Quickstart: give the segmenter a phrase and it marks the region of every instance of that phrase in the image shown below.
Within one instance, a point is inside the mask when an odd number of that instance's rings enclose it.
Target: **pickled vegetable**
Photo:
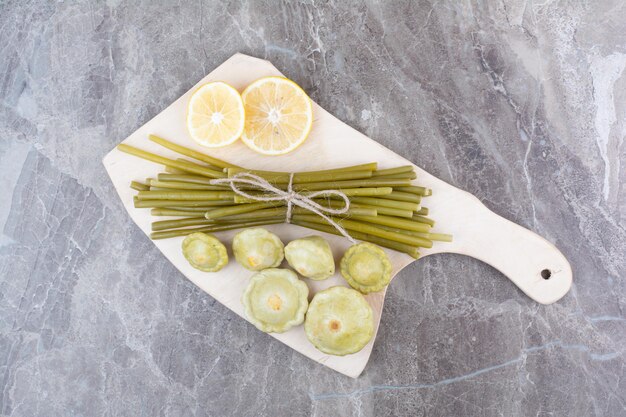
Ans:
[[[214,236],[198,232],[189,235],[183,240],[182,247],[183,254],[190,264],[196,269],[207,272],[216,272],[222,269],[228,262],[228,255],[225,246]]]
[[[281,333],[287,331],[292,327],[301,324],[304,320],[304,315],[308,307],[308,287],[303,281],[299,280],[297,276],[293,271],[286,269],[268,268],[253,275],[242,297],[242,302],[244,306],[246,316],[260,331]]]
[[[304,326],[306,335],[310,342],[318,349],[324,353],[341,356],[358,352],[369,342],[374,333],[373,311],[362,294],[352,289],[336,286],[317,293],[313,298],[308,309]]]
[[[392,277],[392,270],[390,260],[384,251],[379,247],[370,243],[364,242],[352,246],[347,250],[342,259],[340,265],[341,273],[351,287],[363,293],[368,293],[380,291],[389,284]]]
[[[259,271],[268,268],[279,266],[284,258],[284,245],[280,239],[274,234],[263,228],[252,228],[241,231],[234,236],[232,246],[235,258],[241,265],[247,269],[254,271]]]
[[[285,246],[285,256],[290,266],[296,270],[300,275],[315,280],[323,280],[333,275],[335,271],[335,265],[330,246],[326,240],[319,236],[310,236],[303,238],[294,240]]]
[[[249,182],[238,186],[248,194],[241,194],[222,181],[226,178],[233,179],[244,172],[262,177],[283,191],[290,189],[304,197],[312,198],[315,203],[335,209],[341,209],[347,204],[337,195],[313,195],[315,191],[339,189],[351,202],[346,212],[338,213],[330,218],[354,238],[406,253],[415,258],[419,257],[419,248],[431,248],[434,243],[451,241],[453,236],[429,230],[435,226],[435,221],[427,217],[429,210],[421,206],[432,193],[431,189],[412,184],[417,175],[412,164],[379,169],[376,162],[345,167],[303,172],[279,172],[252,170],[232,164],[150,134],[150,140],[179,154],[197,161],[193,162],[183,158],[172,159],[125,144],[119,144],[118,150],[165,166],[165,173],[159,173],[156,178],[146,178],[144,183],[132,182],[131,187],[139,192],[132,198],[135,208],[154,208],[153,215],[201,218],[194,212],[200,212],[210,221],[183,219],[160,221],[153,225],[155,232],[151,234],[151,239],[162,239],[188,235],[197,232],[209,232],[264,225],[287,217],[286,203],[280,196],[267,201],[268,191]],[[301,207],[292,207],[290,223],[337,235],[338,230],[321,217]],[[189,229],[190,224],[205,227]],[[250,268],[256,270],[267,266],[262,265]],[[245,220],[246,222],[236,223],[232,220]]]

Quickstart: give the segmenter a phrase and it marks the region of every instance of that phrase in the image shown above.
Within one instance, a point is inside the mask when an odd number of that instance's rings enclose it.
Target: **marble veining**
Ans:
[[[618,0],[591,2],[541,0],[463,1],[426,0],[387,2],[150,1],[60,2],[7,0],[0,5],[0,416],[554,416],[626,416],[624,347],[626,343],[626,188],[626,4]],[[554,241],[572,263],[575,284],[565,299],[546,307],[532,302],[498,272],[476,260],[456,255],[434,255],[405,268],[389,289],[379,334],[369,364],[356,381],[317,365],[255,329],[185,280],[129,220],[101,166],[102,156],[236,51],[267,59],[305,88],[311,97],[342,120],[439,177],[478,196],[492,210]]]

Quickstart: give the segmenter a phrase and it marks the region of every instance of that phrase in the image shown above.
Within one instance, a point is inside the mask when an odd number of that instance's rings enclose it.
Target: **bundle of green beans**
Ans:
[[[211,179],[228,178],[244,172],[260,176],[281,190],[288,189],[290,173],[246,169],[174,143],[150,134],[150,140],[168,149],[195,160],[171,159],[124,144],[117,145],[120,151],[163,165],[166,171],[153,178],[147,178],[144,182],[132,181],[130,187],[138,191],[133,204],[138,208],[151,208],[152,216],[166,216],[170,218],[153,222],[151,239],[161,239],[187,235],[196,232],[216,232],[285,222],[287,210],[285,201],[261,202],[238,195],[229,186],[212,184]],[[451,242],[452,235],[430,232],[435,223],[428,215],[428,209],[422,206],[422,199],[432,195],[431,189],[411,184],[416,175],[411,165],[379,170],[376,162],[346,167],[295,173],[292,180],[292,189],[304,196],[320,190],[339,190],[349,198],[350,206],[346,213],[331,217],[353,237],[418,257],[420,248],[431,248],[434,241]],[[291,223],[314,230],[335,234],[340,233],[321,217],[295,205],[292,210]],[[315,202],[329,208],[343,208],[346,203],[334,196],[322,198],[313,196]],[[252,186],[238,186],[250,196],[266,194]]]

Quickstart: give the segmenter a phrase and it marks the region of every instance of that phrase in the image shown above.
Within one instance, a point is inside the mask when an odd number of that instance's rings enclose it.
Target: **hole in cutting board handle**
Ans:
[[[549,269],[545,269],[541,271],[541,277],[546,280],[550,279],[551,275],[552,277],[552,273]]]

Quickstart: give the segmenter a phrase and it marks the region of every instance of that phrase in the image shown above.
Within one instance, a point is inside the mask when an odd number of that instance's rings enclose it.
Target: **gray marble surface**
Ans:
[[[313,3],[120,1],[66,2],[5,0],[0,3],[0,416],[626,416],[625,359],[626,307],[626,4],[622,1],[428,1],[363,3],[319,1]],[[371,361],[356,381],[319,366],[249,325],[183,279],[128,218],[100,163],[104,154],[236,51],[268,59],[306,89],[314,100],[346,122],[434,174],[477,195],[494,211],[535,231],[557,244],[572,263],[576,281],[570,293],[555,305],[541,306],[530,300],[498,272],[476,260],[454,255],[431,256],[408,267],[391,285]]]

